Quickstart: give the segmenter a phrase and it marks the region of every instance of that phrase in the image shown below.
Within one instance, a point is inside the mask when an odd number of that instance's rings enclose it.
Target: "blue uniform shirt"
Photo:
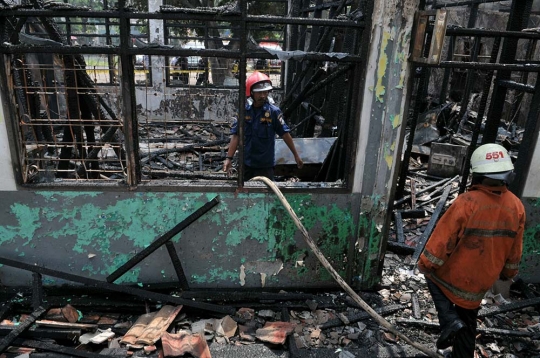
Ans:
[[[275,142],[276,134],[282,136],[290,131],[289,127],[285,124],[281,110],[276,106],[267,102],[260,108],[254,108],[251,104],[246,104],[244,139],[244,164],[253,168],[267,168],[274,167],[275,163]],[[238,123],[236,120],[231,129],[231,134],[238,134]]]

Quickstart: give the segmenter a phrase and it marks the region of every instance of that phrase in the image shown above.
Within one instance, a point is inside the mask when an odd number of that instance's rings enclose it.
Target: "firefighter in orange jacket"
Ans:
[[[513,278],[517,273],[521,257],[525,216],[523,204],[507,187],[514,177],[513,164],[505,148],[496,144],[486,144],[476,148],[471,157],[472,185],[466,193],[460,195],[441,218],[427,243],[418,263],[419,270],[424,274],[438,313],[441,334],[437,342],[437,349],[444,349],[452,346],[452,358],[461,357],[474,357],[477,313],[481,302],[485,294],[499,278],[504,280]]]

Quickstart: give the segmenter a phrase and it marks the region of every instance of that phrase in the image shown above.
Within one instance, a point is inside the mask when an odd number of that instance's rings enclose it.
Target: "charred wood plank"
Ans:
[[[414,253],[415,251],[415,247],[410,246],[404,243],[400,243],[392,241],[388,241],[387,244],[387,250],[391,251],[397,254],[405,255],[409,255]]]
[[[52,352],[61,353],[67,355],[71,357],[94,358],[102,358],[106,356],[95,353],[84,351],[69,347],[61,346],[57,344],[32,340],[25,340],[19,339],[14,342],[17,346],[21,346],[38,349],[44,350]]]
[[[423,206],[425,206],[430,203],[441,198],[442,197],[442,193],[441,195],[437,196],[423,202],[422,203]],[[455,187],[457,188],[453,188],[450,192],[450,194],[452,194],[459,191],[459,187]],[[434,194],[436,192],[434,192],[430,194]]]
[[[404,237],[403,226],[403,222],[402,218],[401,213],[400,211],[396,211],[394,214],[395,219],[395,223],[396,239],[398,243],[403,244],[405,240]]]
[[[380,294],[376,293],[368,292],[358,292],[358,295],[365,301],[370,304],[380,304],[381,300],[381,298]],[[349,296],[345,296],[344,302],[347,306],[355,308],[359,308],[362,309],[362,308],[359,304],[355,302],[353,298]]]
[[[18,297],[16,296],[10,300],[6,302],[5,301],[0,309],[0,320],[2,320],[11,309],[12,308],[14,304],[12,300],[16,299]]]
[[[31,354],[31,358],[71,358],[71,356],[66,354],[55,353],[49,352],[34,352]]]
[[[43,326],[43,327],[62,328],[78,329],[85,330],[94,330],[98,328],[97,324],[74,323],[68,322],[63,322],[48,320],[37,320],[36,325],[40,327]]]
[[[383,316],[391,314],[406,307],[405,305],[390,305],[383,307],[374,309],[379,315]],[[371,316],[366,312],[363,312],[355,314],[346,316],[347,321],[351,324],[363,320],[371,318]],[[332,319],[321,325],[321,329],[325,329],[337,327],[344,325],[343,321],[340,319]]]
[[[502,336],[525,337],[532,337],[535,333],[528,331],[509,330],[503,329],[490,328],[476,327],[477,333],[482,333],[487,335],[496,336]],[[439,323],[413,319],[397,318],[396,323],[407,325],[411,325],[419,327],[427,327],[437,329],[440,327]]]
[[[0,341],[0,353],[4,352],[6,348],[16,340],[18,336],[28,329],[40,316],[46,312],[47,308],[45,307],[40,307],[33,312],[21,323],[6,336]]]
[[[443,179],[427,187],[417,191],[416,194],[417,195],[421,194],[430,190],[446,184],[452,180],[453,181],[455,177],[453,178],[449,178]],[[411,195],[406,195],[401,198],[401,199],[394,201],[394,207],[404,203],[409,200],[411,199]]]
[[[180,178],[192,180],[197,179],[220,180],[235,180],[236,176],[227,176],[226,173],[220,172],[223,174],[209,174],[189,173],[182,171],[181,172],[177,171],[167,171],[159,170],[161,171],[151,170],[143,170],[143,173],[153,179],[166,178]]]
[[[159,150],[153,152],[145,156],[145,153],[141,153],[141,159],[140,161],[142,165],[146,163],[155,157],[164,154],[169,154],[175,152],[187,152],[192,150],[196,148],[214,146],[229,143],[230,140],[228,139],[221,139],[204,143],[187,145],[183,147],[177,148],[171,148]]]
[[[540,297],[535,297],[537,298],[528,299],[498,306],[482,309],[478,312],[478,317],[485,317],[492,316],[496,314],[514,311],[524,308],[534,306],[540,304]]]
[[[410,210],[401,210],[399,211],[401,215],[402,219],[418,218],[422,218],[426,217],[426,211],[422,209],[414,209]]]
[[[106,278],[107,282],[111,283],[115,281],[137,264],[156,250],[172,238],[190,225],[220,202],[219,197],[217,196],[202,206],[165,234],[158,238],[146,248],[137,254]]]
[[[33,275],[32,296],[32,301],[33,309],[36,310],[42,305],[43,299],[43,293],[42,276],[38,273],[33,272],[32,277]]]
[[[184,299],[170,295],[162,294],[123,285],[118,285],[89,278],[54,270],[39,266],[24,263],[1,257],[0,258],[0,263],[12,267],[18,268],[32,272],[38,272],[42,274],[84,284],[90,287],[132,295],[155,301],[175,303],[190,307],[217,313],[233,315],[236,312],[234,308],[226,306],[220,306],[212,304],[193,301]]]
[[[411,178],[410,184],[411,196],[411,208],[414,209],[416,208],[416,182],[414,178]]]
[[[167,168],[172,169],[176,166],[168,160],[161,157],[161,156],[157,156],[154,158],[166,166]]]
[[[187,280],[180,260],[175,247],[171,241],[167,241],[165,245],[167,249],[172,262],[179,281],[180,287],[184,290],[189,289],[189,284]]]
[[[447,185],[439,201],[433,214],[430,219],[429,223],[419,239],[412,257],[411,262],[414,266],[416,264],[426,244],[428,239],[432,232],[443,210],[445,204],[448,198],[452,185]]]
[[[258,300],[271,301],[292,301],[317,300],[317,296],[312,294],[298,293],[282,293],[260,292],[244,291],[240,292],[218,291],[208,291],[189,291],[181,293],[181,297],[187,299],[201,299],[213,301],[254,301]]]
[[[21,333],[19,337],[28,338],[39,338],[62,339],[71,340],[74,338],[78,338],[81,334],[81,330],[73,329],[61,329],[39,328],[29,328],[29,329]],[[17,326],[0,325],[0,336],[5,336],[12,332]]]

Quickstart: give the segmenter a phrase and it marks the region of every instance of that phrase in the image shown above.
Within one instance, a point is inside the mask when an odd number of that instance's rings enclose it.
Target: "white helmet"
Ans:
[[[514,174],[513,172],[514,168],[512,161],[506,149],[500,145],[491,143],[482,145],[474,151],[471,157],[471,171],[473,175],[482,176],[494,179],[505,181],[509,183],[513,178]]]

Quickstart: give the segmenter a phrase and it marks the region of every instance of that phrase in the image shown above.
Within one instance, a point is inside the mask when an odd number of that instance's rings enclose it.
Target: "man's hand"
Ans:
[[[230,176],[232,171],[232,160],[230,158],[226,158],[224,162],[223,169],[223,171],[227,173],[228,176]]]
[[[300,170],[302,168],[304,164],[301,158],[297,155],[296,157],[295,155],[295,160],[297,164],[297,166]]]

